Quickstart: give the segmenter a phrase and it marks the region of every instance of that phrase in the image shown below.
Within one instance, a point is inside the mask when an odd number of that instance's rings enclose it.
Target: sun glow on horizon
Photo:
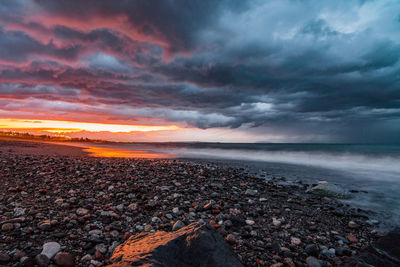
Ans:
[[[111,124],[104,123],[84,122],[65,121],[49,120],[36,120],[14,119],[0,119],[0,129],[22,129],[39,130],[46,131],[54,133],[70,133],[83,131],[96,132],[126,133],[133,132],[141,132],[164,131],[170,131],[182,129],[175,125],[145,125]]]

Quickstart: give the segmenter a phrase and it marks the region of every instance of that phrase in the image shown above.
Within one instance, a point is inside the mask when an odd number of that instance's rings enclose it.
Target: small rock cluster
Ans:
[[[144,232],[167,231],[177,231],[193,222],[206,223],[214,227],[229,244],[245,266],[339,266],[377,238],[380,234],[367,223],[368,217],[361,212],[330,198],[306,193],[306,186],[301,184],[282,185],[278,183],[249,176],[240,169],[197,161],[164,159],[160,160],[72,157],[41,155],[24,155],[4,151],[0,156],[1,187],[0,192],[0,263],[9,266],[47,266],[52,264],[58,266],[102,266],[110,263],[109,259],[116,247],[133,235]]]

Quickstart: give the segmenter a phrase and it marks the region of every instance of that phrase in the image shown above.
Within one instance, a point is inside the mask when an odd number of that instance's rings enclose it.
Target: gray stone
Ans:
[[[334,250],[336,251],[336,255],[339,256],[351,256],[352,254],[351,250],[348,249],[344,247],[338,247]]]
[[[175,215],[176,214],[179,212],[179,208],[177,207],[176,207],[172,209],[172,211]]]
[[[102,244],[98,244],[95,246],[96,250],[97,250],[101,253],[104,254],[107,252],[107,248],[105,244],[101,243]]]
[[[95,230],[92,230],[88,232],[90,236],[91,235],[98,235],[99,236],[103,234],[103,232],[102,231],[98,229],[93,229]]]
[[[59,243],[55,242],[47,242],[49,243],[45,243],[43,246],[42,252],[40,254],[47,256],[48,259],[51,259],[60,251],[61,247]]]
[[[255,196],[259,193],[258,192],[257,190],[247,189],[245,193],[245,195],[251,196]]]
[[[252,220],[249,219],[245,221],[247,225],[253,225],[256,223],[254,222],[256,221]]]
[[[122,204],[118,205],[117,204],[116,209],[121,212],[124,210],[124,205]]]
[[[331,248],[332,249],[325,249],[321,250],[320,254],[328,258],[330,258],[330,259],[335,257],[336,256],[335,253],[336,255],[335,249]]]
[[[87,254],[81,258],[81,261],[84,262],[90,262],[92,260],[92,256],[89,254]]]
[[[306,259],[306,264],[307,262],[308,267],[321,267],[321,264],[319,260],[314,257],[311,256]]]
[[[308,254],[306,255],[313,256],[318,256],[319,252],[318,246],[314,244],[310,244],[306,246],[305,251]]]
[[[83,208],[79,208],[76,210],[76,214],[80,216],[84,216],[84,215],[88,214],[89,211],[87,209]]]
[[[121,243],[117,241],[114,241],[110,247],[109,246],[108,252],[111,254],[114,252],[115,248],[119,246]]]
[[[178,220],[173,226],[172,231],[176,231],[184,227],[186,225],[180,220]]]
[[[101,262],[95,260],[91,260],[90,263],[91,265],[101,267],[99,266],[103,266]]]

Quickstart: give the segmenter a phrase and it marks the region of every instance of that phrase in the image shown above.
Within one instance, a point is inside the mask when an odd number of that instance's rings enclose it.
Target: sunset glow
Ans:
[[[400,0],[101,0],[0,0],[0,220],[0,265],[9,266],[206,266],[215,267],[269,266],[344,266],[356,264],[372,266],[397,266],[400,251],[393,250],[391,244],[400,244],[400,123]]]
[[[98,132],[104,131],[114,133],[144,132],[159,131],[169,131],[178,130],[180,127],[173,125],[164,126],[144,125],[133,125],[111,124],[100,123],[82,122],[63,121],[43,120],[26,120],[4,119],[0,119],[0,129],[13,129],[17,130],[32,129],[56,133],[67,132],[79,132],[81,131]]]
[[[84,147],[84,151],[88,152],[91,156],[96,157],[107,157],[128,158],[172,158],[174,154],[165,154],[153,152],[142,150],[132,150],[115,148],[93,147],[89,147],[91,146],[87,147]]]

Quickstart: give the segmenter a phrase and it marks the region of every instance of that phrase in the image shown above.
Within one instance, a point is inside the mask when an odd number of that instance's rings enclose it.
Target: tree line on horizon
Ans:
[[[36,135],[25,132],[25,133],[13,131],[0,131],[0,136],[5,137],[10,137],[22,139],[39,140],[48,141],[52,141],[73,142],[104,142],[104,140],[92,139],[81,137],[58,136],[53,136],[44,134],[40,135]]]

